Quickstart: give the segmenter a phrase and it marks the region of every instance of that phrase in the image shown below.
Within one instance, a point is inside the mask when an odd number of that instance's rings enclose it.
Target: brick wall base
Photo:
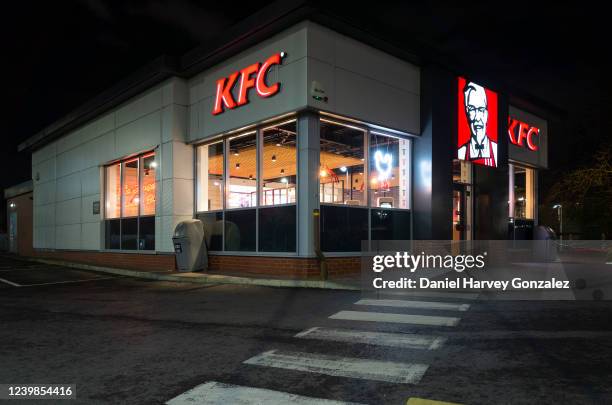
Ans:
[[[145,254],[123,253],[85,251],[69,251],[57,250],[53,251],[39,250],[34,250],[34,257],[66,261],[104,267],[121,268],[142,271],[171,271],[175,270],[175,259],[174,254]]]
[[[211,272],[233,274],[250,274],[262,276],[266,275],[299,278],[318,278],[320,274],[320,267],[316,258],[284,257],[210,255],[209,260],[209,268]],[[35,257],[74,262],[105,267],[123,268],[141,271],[172,271],[176,269],[174,254],[147,254],[81,251],[69,251],[57,250],[53,251],[41,250],[34,250],[33,256]],[[330,278],[338,278],[352,276],[359,274],[360,268],[360,257],[333,257],[326,259],[328,274]]]
[[[302,278],[318,278],[320,274],[320,268],[317,259],[313,258],[285,257],[239,256],[211,255],[209,258],[209,267],[211,272],[226,273],[241,273]],[[328,274],[330,278],[337,278],[357,275],[360,271],[360,257],[334,257],[326,259]]]

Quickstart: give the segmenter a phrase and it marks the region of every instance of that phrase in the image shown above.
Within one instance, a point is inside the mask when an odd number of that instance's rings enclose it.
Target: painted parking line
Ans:
[[[419,382],[428,368],[426,364],[392,362],[359,358],[352,358],[301,352],[288,352],[272,350],[260,354],[245,361],[246,364],[277,368],[335,376],[395,383],[406,383],[415,384]]]
[[[14,287],[21,287],[21,285],[5,279],[1,278],[0,277],[0,282],[2,282],[6,284],[10,285]]]
[[[425,291],[398,292],[393,291],[387,292],[381,291],[381,295],[387,296],[402,296],[407,298],[418,297],[441,298],[453,299],[458,300],[475,300],[479,297],[479,293],[452,292]]]
[[[406,405],[462,405],[456,402],[450,402],[436,401],[432,399],[417,398],[413,397],[414,398],[409,398],[407,402],[406,400]]]
[[[401,300],[381,299],[362,299],[354,304],[357,305],[361,305],[378,306],[402,308],[421,309],[441,310],[452,311],[467,311],[471,304],[464,304],[440,302],[422,301]]]
[[[294,335],[297,338],[312,339],[319,340],[372,345],[410,349],[433,350],[440,348],[445,342],[447,338],[427,335],[423,335],[402,333],[391,333],[343,329],[339,329],[319,327],[314,327]]]
[[[34,270],[40,270],[50,268],[47,266],[40,265],[37,265],[33,266],[0,266],[0,272],[9,271],[15,271]]]
[[[431,316],[389,313],[370,312],[356,311],[341,311],[329,317],[330,319],[344,320],[378,322],[396,323],[435,326],[456,326],[460,319],[456,317]]]
[[[192,405],[196,404],[203,405],[239,404],[244,405],[267,404],[265,405],[286,404],[290,403],[301,405],[349,405],[347,404],[359,405],[360,404],[308,397],[266,389],[241,386],[237,385],[221,383],[212,381],[199,385],[192,389],[166,402],[167,405]]]
[[[20,285],[22,287],[43,286],[50,285],[66,284],[75,283],[80,283],[94,281],[106,280],[120,278],[120,276],[112,276],[108,277],[101,277],[88,279],[72,280],[61,281],[44,283],[24,284]]]

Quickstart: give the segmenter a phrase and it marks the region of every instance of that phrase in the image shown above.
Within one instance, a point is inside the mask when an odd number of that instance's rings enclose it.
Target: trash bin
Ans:
[[[556,234],[549,226],[539,225],[534,229],[534,255],[537,261],[548,262],[556,261],[558,253],[557,250]]]
[[[206,245],[204,241],[204,229],[201,221],[196,219],[190,219],[178,223],[176,227],[172,238],[176,257],[178,271],[183,272],[191,272],[206,269],[207,265],[207,256]]]

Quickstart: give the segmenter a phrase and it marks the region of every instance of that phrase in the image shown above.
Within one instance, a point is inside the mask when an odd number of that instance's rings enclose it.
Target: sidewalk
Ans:
[[[200,284],[228,284],[251,285],[288,288],[310,288],[360,291],[360,281],[358,277],[349,279],[327,280],[314,280],[279,278],[267,278],[261,275],[253,275],[249,274],[248,276],[215,274],[200,272],[189,272],[185,273],[173,272],[150,272],[108,267],[90,265],[86,264],[56,260],[29,257],[20,259],[53,265],[119,275],[136,278],[164,281]]]

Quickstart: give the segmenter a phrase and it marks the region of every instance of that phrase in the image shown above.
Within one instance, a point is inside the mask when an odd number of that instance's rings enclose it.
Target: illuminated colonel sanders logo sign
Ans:
[[[486,166],[497,167],[498,152],[497,147],[498,138],[497,111],[497,94],[475,83],[460,77],[458,81],[458,123],[457,158]]]

